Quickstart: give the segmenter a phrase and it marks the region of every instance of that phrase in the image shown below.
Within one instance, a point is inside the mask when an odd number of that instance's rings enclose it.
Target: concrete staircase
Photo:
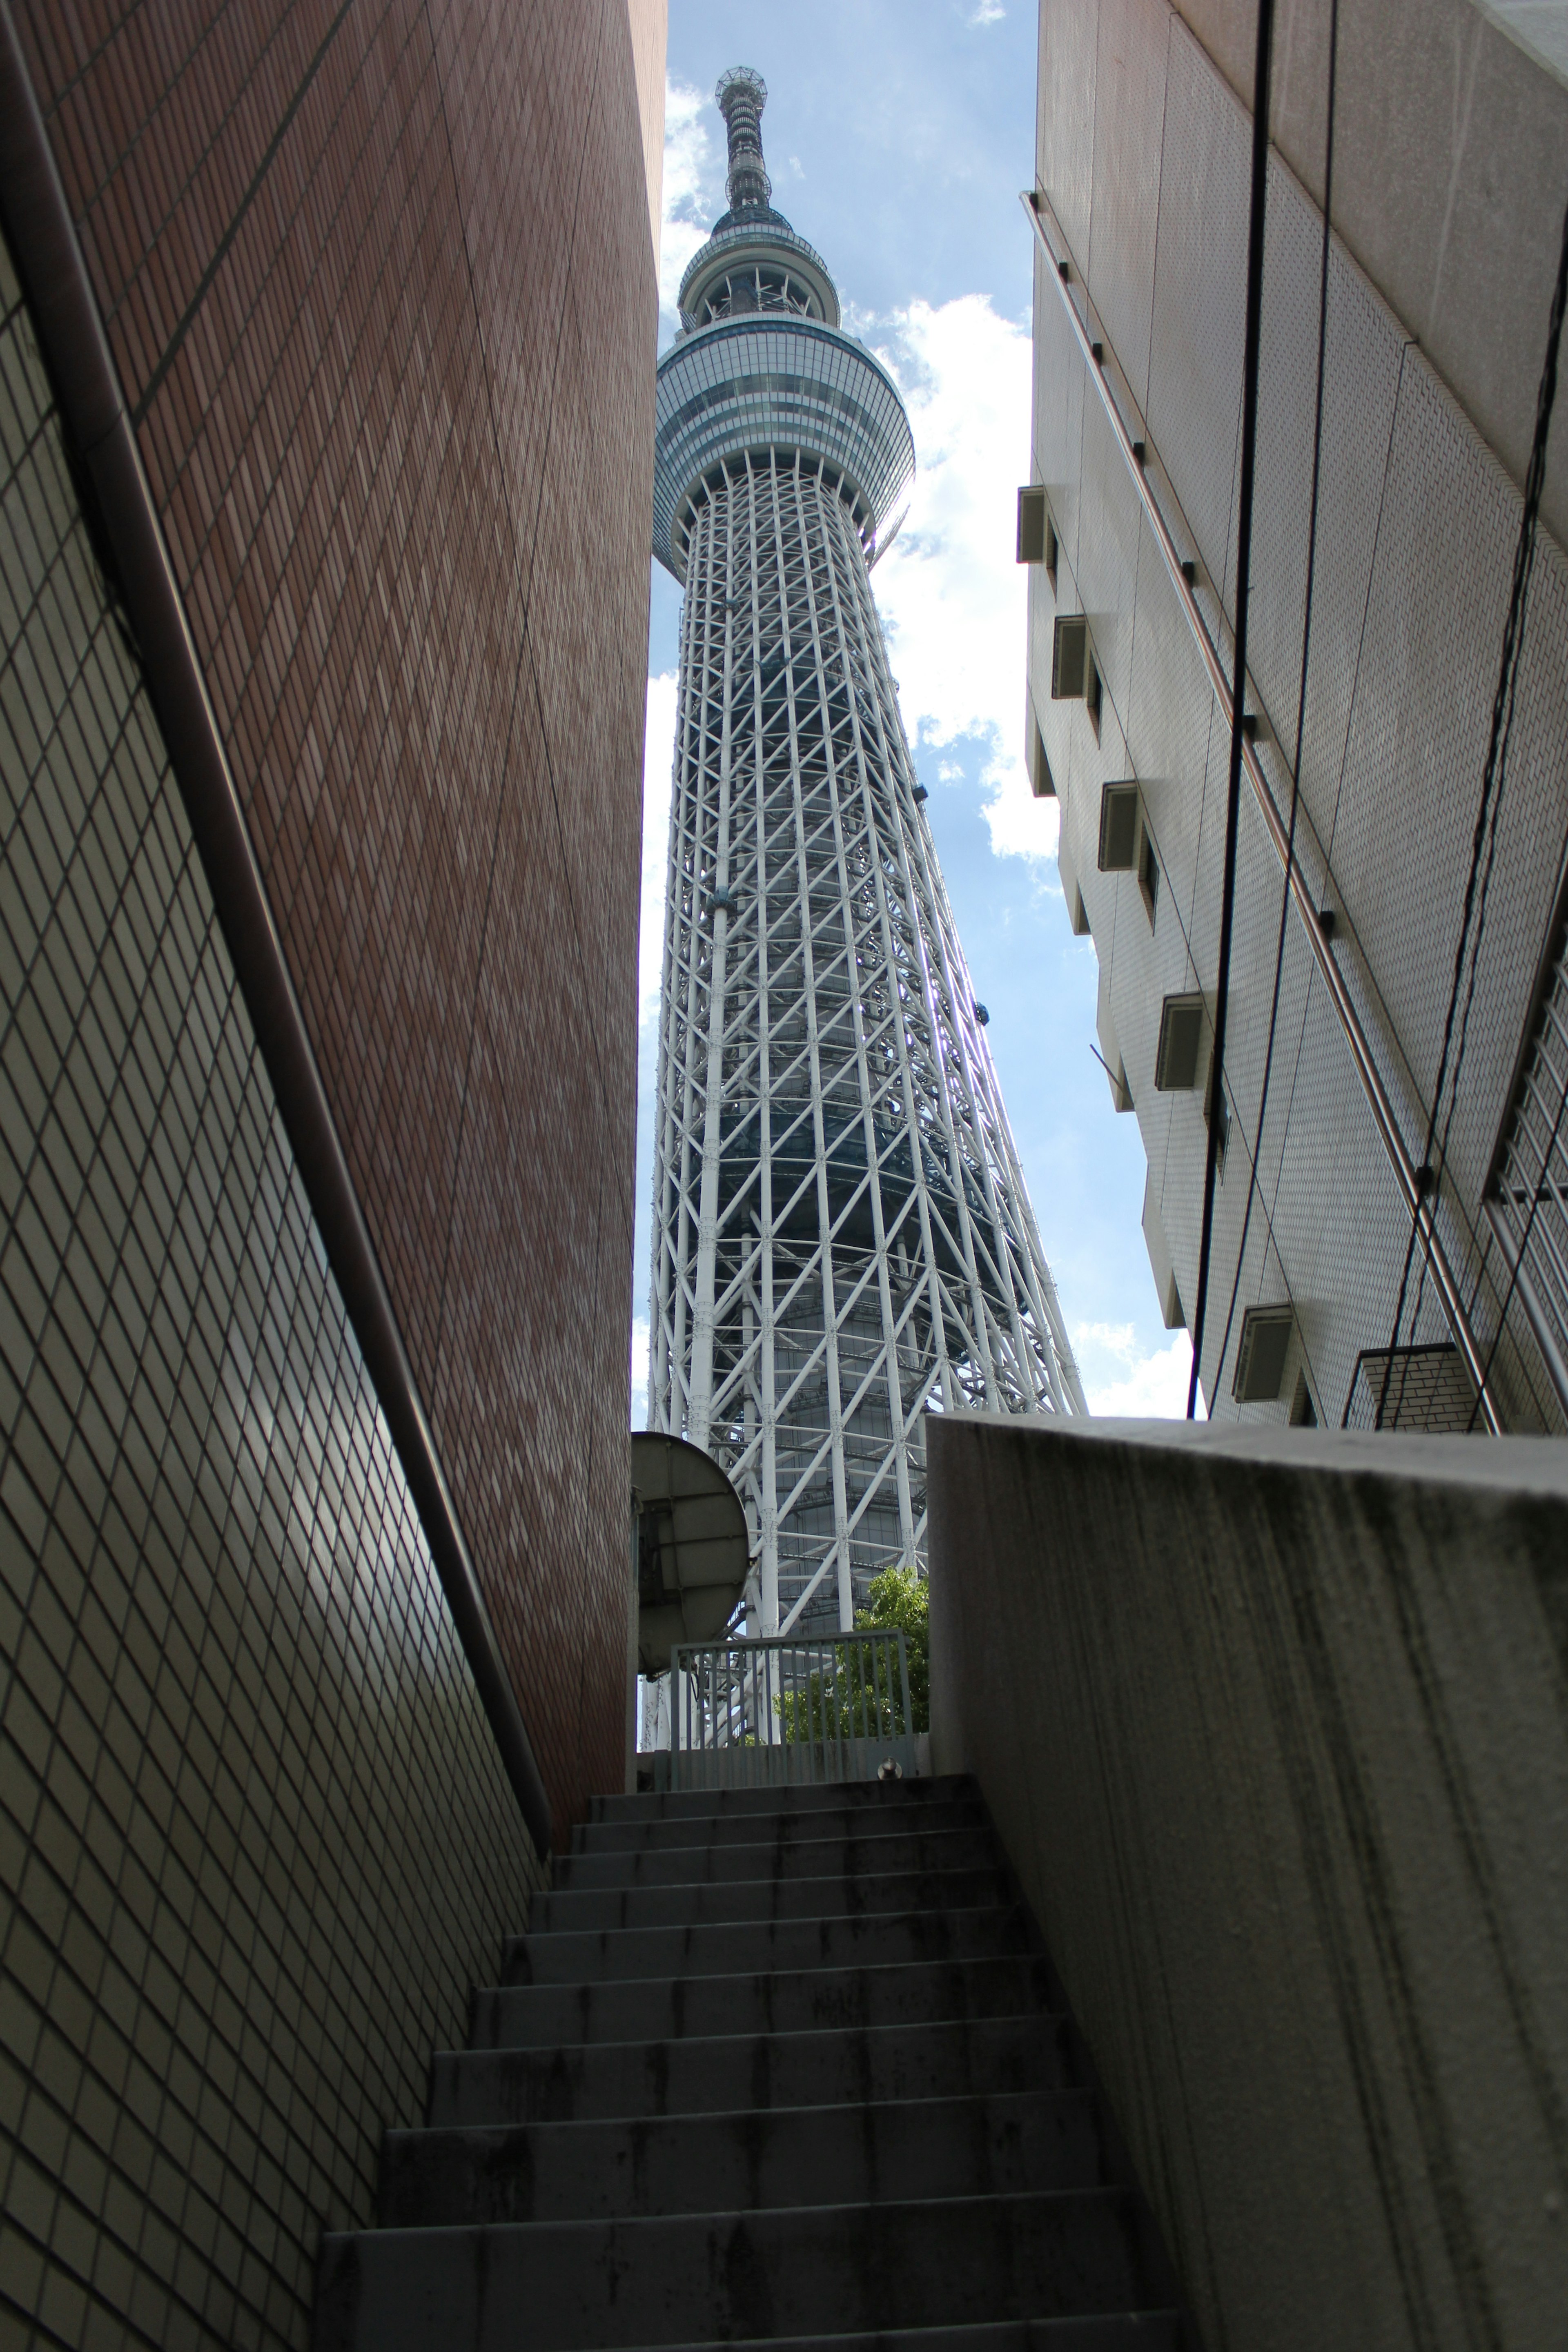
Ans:
[[[315,2352],[564,2352],[749,2340],[896,2352],[1196,2352],[1148,2210],[1116,2161],[1070,2020],[971,1782],[929,1780],[601,1800],[504,1959],[502,1984],[475,1992],[470,2048],[435,2058],[427,2128],[386,2136],[379,2230],[324,2239],[319,2273]]]

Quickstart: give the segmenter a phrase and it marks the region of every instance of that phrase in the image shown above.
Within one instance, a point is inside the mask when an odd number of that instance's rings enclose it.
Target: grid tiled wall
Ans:
[[[1370,1350],[1358,1361],[1343,1418],[1346,1427],[1361,1430],[1410,1426],[1428,1433],[1466,1433],[1475,1425],[1477,1398],[1455,1348],[1442,1344],[1429,1347],[1399,1349],[1391,1363],[1388,1349]]]
[[[468,1987],[521,1918],[539,1874],[291,1159],[130,642],[95,568],[16,279],[0,254],[0,2341],[58,2345],[244,2346],[306,2343],[319,2230],[369,2221],[381,2131],[421,2117],[431,2047],[462,2036]]]
[[[626,0],[524,7],[503,0],[227,0],[126,10],[100,0],[16,0],[18,24],[307,1024],[434,1433],[558,1821],[621,1777],[637,913],[656,289]]]
[[[1331,262],[1321,500],[1301,771],[1303,844],[1321,845],[1337,925],[1335,948],[1417,1161],[1440,1048],[1520,512],[1519,494],[1399,321],[1337,241]],[[1031,572],[1030,667],[1033,707],[1060,798],[1064,865],[1079,885],[1102,969],[1102,994],[1150,1160],[1152,1197],[1184,1303],[1194,1299],[1205,1143],[1202,1094],[1157,1094],[1152,1076],[1163,997],[1214,986],[1229,740],[1128,473],[1064,320],[1058,289],[1037,254],[1034,457],[1061,543],[1056,583]],[[1037,173],[1168,503],[1199,559],[1197,596],[1222,643],[1234,608],[1249,118],[1168,0],[1042,0]],[[1203,1376],[1213,1412],[1284,1420],[1304,1371],[1321,1420],[1339,1423],[1361,1351],[1388,1342],[1409,1223],[1336,1020],[1293,913],[1287,934],[1268,1118],[1244,1265],[1237,1265],[1273,991],[1282,875],[1244,785],[1226,1075],[1235,1113],[1218,1193]],[[1545,536],[1538,553],[1507,793],[1448,1164],[1446,1213],[1484,1345],[1506,1276],[1478,1207],[1508,1093],[1568,826],[1568,562]],[[1299,688],[1316,361],[1321,215],[1276,155],[1269,171],[1250,637],[1253,703],[1267,722],[1260,755],[1287,806]],[[1136,777],[1164,878],[1152,924],[1135,877],[1096,870],[1101,786]],[[1229,1393],[1246,1307],[1289,1297],[1299,1324],[1278,1403],[1238,1407]],[[1563,1415],[1517,1307],[1493,1370],[1510,1427],[1560,1428]],[[1081,705],[1050,701],[1051,637],[1057,612],[1087,612],[1106,690],[1098,734]],[[1447,1328],[1429,1282],[1401,1337],[1440,1342]]]

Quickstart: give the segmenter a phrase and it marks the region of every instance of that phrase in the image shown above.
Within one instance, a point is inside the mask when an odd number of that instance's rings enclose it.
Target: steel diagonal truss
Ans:
[[[683,1433],[726,1465],[746,1501],[760,1563],[760,1631],[826,1622],[847,1627],[871,1576],[924,1553],[923,1408],[1084,1412],[1084,1400],[994,1077],[906,747],[858,524],[837,478],[817,460],[776,451],[727,458],[698,496],[689,527],[669,863],[655,1176],[650,1424]]]

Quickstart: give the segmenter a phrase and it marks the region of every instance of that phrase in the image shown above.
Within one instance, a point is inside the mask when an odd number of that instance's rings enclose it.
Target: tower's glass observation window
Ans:
[[[808,286],[785,269],[746,264],[726,273],[704,291],[695,319],[700,326],[720,319],[765,311],[779,311],[805,317],[822,317],[822,305]]]

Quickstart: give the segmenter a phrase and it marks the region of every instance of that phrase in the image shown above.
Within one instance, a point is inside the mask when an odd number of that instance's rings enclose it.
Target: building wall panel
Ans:
[[[1089,246],[1093,179],[1100,0],[1042,0],[1040,16],[1037,173],[1081,267],[1086,265]]]
[[[1425,1099],[1434,1089],[1479,798],[1518,524],[1518,504],[1510,488],[1443,390],[1413,355],[1402,385],[1347,765],[1333,842],[1333,866]],[[1482,958],[1451,1145],[1461,1184],[1473,1200],[1487,1171],[1556,880],[1555,850],[1568,827],[1568,572],[1553,543],[1541,541],[1529,610],[1530,666],[1521,677],[1494,865],[1487,889]]]
[[[1184,929],[1190,926],[1204,778],[1215,709],[1214,695],[1149,525],[1141,520],[1133,660],[1129,699],[1129,737],[1133,766],[1142,786],[1165,870],[1164,884]]]
[[[1099,0],[1092,210],[1088,266],[1096,300],[1140,410],[1147,406],[1151,331],[1165,103],[1165,81],[1172,18],[1165,0]]]
[[[1398,323],[1342,248],[1331,247],[1321,457],[1301,781],[1306,807],[1324,841],[1330,836],[1341,779],[1405,345]],[[1248,666],[1288,770],[1295,759],[1310,513],[1321,258],[1321,217],[1296,180],[1271,156],[1268,197]]]
[[[1208,573],[1216,583],[1228,581],[1231,511],[1237,457],[1246,278],[1247,127],[1243,112],[1184,27],[1175,22],[1171,36],[1150,363],[1148,425]]]
[[[1340,234],[1520,487],[1528,466],[1537,377],[1557,257],[1556,229],[1541,193],[1564,184],[1568,131],[1560,77],[1531,52],[1531,15],[1520,11],[1510,24],[1466,0],[1408,0],[1393,13],[1373,0],[1348,0],[1340,7],[1334,212]],[[1315,202],[1321,202],[1331,11],[1327,0],[1292,0],[1277,16],[1272,138]],[[1244,104],[1251,103],[1256,17],[1249,0],[1183,0],[1182,13]],[[1559,445],[1549,459],[1543,513],[1559,541],[1568,536],[1568,471]]]
[[[1078,534],[1085,391],[1083,364],[1054,289],[1042,278],[1047,265],[1037,249],[1034,301],[1036,370],[1034,392],[1034,467],[1036,478],[1045,484],[1058,541],[1075,574],[1079,560]]]
[[[1082,491],[1075,574],[1103,684],[1123,726],[1130,709],[1137,562],[1142,521],[1136,491],[1099,399],[1090,397],[1085,404],[1082,447]]]

